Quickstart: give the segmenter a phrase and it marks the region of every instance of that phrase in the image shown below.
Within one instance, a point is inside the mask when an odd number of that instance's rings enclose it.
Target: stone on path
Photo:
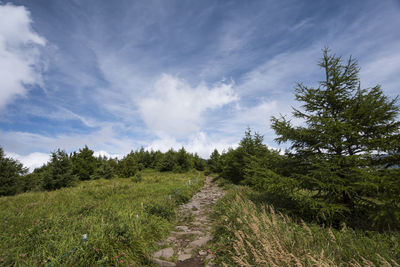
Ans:
[[[203,237],[202,237],[198,239],[191,242],[190,242],[189,246],[194,247],[199,247],[205,245],[208,241],[212,240],[212,237],[210,236],[205,236]]]
[[[191,258],[193,256],[190,254],[182,254],[178,256],[178,260],[180,261],[184,261]]]
[[[173,248],[166,248],[162,249],[154,253],[153,256],[155,258],[162,258],[160,257],[168,259],[169,258],[172,256],[173,256],[174,252]]]
[[[200,256],[204,256],[207,255],[207,252],[203,250],[200,250],[199,253]]]

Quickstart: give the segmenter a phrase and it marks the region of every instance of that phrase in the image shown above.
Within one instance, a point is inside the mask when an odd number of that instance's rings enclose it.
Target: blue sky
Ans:
[[[70,152],[87,145],[99,154],[118,156],[141,147],[165,150],[182,146],[206,158],[215,147],[221,150],[237,144],[248,126],[264,135],[266,145],[277,148],[269,120],[272,115],[290,114],[291,106],[295,106],[293,90],[296,81],[314,86],[323,76],[317,65],[323,46],[329,46],[333,52],[346,58],[351,54],[360,61],[362,88],[381,84],[386,95],[394,97],[399,93],[400,71],[400,2],[387,0],[376,1],[175,1],[81,1],[40,0],[36,1],[0,1],[0,144],[9,156],[15,157],[31,168],[39,166],[48,159],[48,153],[59,147]]]

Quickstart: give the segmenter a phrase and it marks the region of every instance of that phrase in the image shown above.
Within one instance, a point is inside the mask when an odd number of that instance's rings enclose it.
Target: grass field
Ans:
[[[344,227],[339,230],[306,223],[275,211],[273,207],[254,204],[247,196],[251,192],[249,188],[233,187],[230,191],[214,208],[214,217],[216,221],[214,245],[210,248],[215,251],[217,256],[216,262],[223,266],[348,266],[400,266],[400,233],[396,232],[386,233],[381,233],[369,231],[357,231]]]
[[[192,172],[180,174],[172,173],[161,173],[147,170],[142,172],[143,181],[138,182],[133,179],[126,179],[118,178],[110,180],[103,179],[83,182],[74,187],[48,192],[30,192],[15,196],[0,198],[0,265],[7,266],[103,266],[150,266],[150,256],[157,247],[156,243],[166,238],[175,220],[176,209],[179,204],[188,200],[204,184],[204,175],[197,172]],[[87,234],[87,241],[82,240],[83,234]]]

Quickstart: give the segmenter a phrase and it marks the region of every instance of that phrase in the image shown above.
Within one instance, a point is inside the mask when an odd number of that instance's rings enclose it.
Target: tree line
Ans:
[[[345,61],[325,48],[319,65],[324,71],[324,80],[315,88],[298,83],[295,89],[295,97],[301,104],[300,108],[293,108],[293,117],[301,121],[297,127],[285,116],[271,118],[271,125],[277,136],[275,140],[279,143],[288,143],[290,147],[283,153],[270,149],[263,144],[263,136],[248,129],[237,149],[230,149],[221,155],[215,150],[210,159],[210,169],[233,183],[248,185],[258,193],[257,198],[291,214],[298,216],[303,219],[342,228],[343,224],[356,228],[390,230],[400,229],[400,137],[399,106],[396,98],[392,99],[384,95],[380,85],[362,90],[359,75],[360,69],[356,60],[351,57]]]
[[[109,179],[116,177],[122,177],[126,178],[133,177],[140,175],[140,171],[144,169],[155,169],[162,172],[168,171],[179,172],[184,172],[194,169],[202,171],[206,168],[206,161],[202,159],[196,154],[188,153],[184,147],[177,151],[171,149],[165,153],[158,151],[149,151],[142,148],[140,150],[132,151],[121,159],[113,158],[109,158],[104,156],[94,157],[94,151],[86,146],[68,155],[64,150],[59,149],[51,153],[49,161],[41,167],[35,169],[32,173],[28,173],[28,169],[22,165],[19,161],[5,156],[3,149],[0,146],[0,196],[11,195],[33,190],[53,190],[65,187],[71,186],[79,181],[104,178]]]

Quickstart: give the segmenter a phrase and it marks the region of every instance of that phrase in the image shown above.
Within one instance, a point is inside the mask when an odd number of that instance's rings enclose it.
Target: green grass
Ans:
[[[139,182],[132,179],[117,178],[110,180],[103,179],[83,182],[74,187],[48,192],[31,192],[9,197],[0,197],[0,265],[9,266],[122,266],[150,266],[150,255],[157,249],[156,243],[165,239],[173,226],[177,206],[190,199],[193,194],[200,189],[204,182],[204,175],[200,175],[198,183],[193,183],[198,176],[198,172],[193,172],[180,174],[172,173],[161,173],[147,170],[142,172],[143,180]],[[169,195],[173,194],[178,188],[182,189],[170,199]],[[87,242],[82,241],[82,234],[87,234]],[[190,186],[185,186],[189,179],[193,180]]]
[[[324,227],[319,225],[302,222],[275,211],[273,207],[264,205],[256,205],[248,197],[251,190],[247,188],[230,186],[230,192],[215,206],[213,216],[216,221],[215,228],[215,237],[212,249],[217,255],[216,263],[226,266],[400,266],[400,232],[381,233],[369,231],[357,231],[344,227],[340,230]]]

